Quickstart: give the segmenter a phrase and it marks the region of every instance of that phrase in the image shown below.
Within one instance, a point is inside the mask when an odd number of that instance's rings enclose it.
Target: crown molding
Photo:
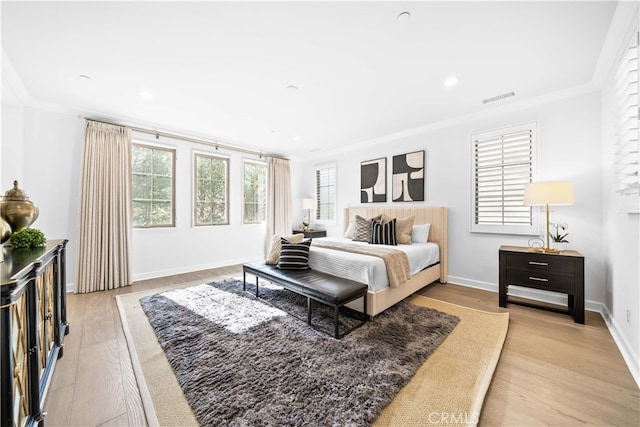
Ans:
[[[2,104],[7,103],[13,105],[18,104],[24,106],[34,101],[33,99],[20,78],[13,65],[13,64],[2,47],[1,51],[2,71]]]
[[[635,0],[620,0],[617,5],[612,18],[607,35],[603,44],[592,78],[592,82],[598,89],[602,88],[610,72],[612,66],[616,63],[620,53],[621,47],[624,44],[635,21],[636,31],[638,27],[638,15],[639,3]]]
[[[74,112],[60,104],[41,100],[37,100],[32,96],[17,72],[12,62],[2,48],[1,54],[2,66],[2,103],[6,103],[15,105],[17,102],[10,102],[15,99],[23,107],[34,108],[47,111],[65,114],[73,114]],[[9,90],[9,94],[5,96],[5,90]]]
[[[601,90],[590,82],[584,84],[528,99],[517,101],[513,100],[506,104],[489,107],[484,107],[479,111],[459,116],[449,119],[371,139],[332,150],[290,157],[294,160],[300,160],[304,161],[318,159],[363,149],[369,149],[373,146],[391,142],[406,138],[456,126],[478,120],[491,118],[571,98],[588,94]]]

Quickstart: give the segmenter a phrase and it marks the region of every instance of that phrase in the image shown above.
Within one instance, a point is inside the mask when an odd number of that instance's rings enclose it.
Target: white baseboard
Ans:
[[[257,261],[256,257],[248,258],[243,258],[232,260],[225,260],[221,262],[213,262],[204,264],[181,267],[171,269],[140,273],[134,273],[133,278],[133,282],[138,281],[187,273],[210,269],[223,267]]]
[[[626,337],[623,333],[618,323],[609,310],[604,304],[600,304],[600,313],[625,361],[637,385],[640,387],[640,359]]]
[[[525,298],[537,301],[559,305],[567,305],[567,296],[558,293],[535,289],[513,286],[509,288],[509,295]],[[458,277],[449,275],[448,283],[484,290],[496,293],[498,293],[498,285],[493,283]],[[589,311],[601,313],[601,309],[602,303],[589,300],[585,300],[585,309]]]
[[[449,275],[448,278],[448,283],[484,290],[497,293],[498,291],[498,285],[488,282],[486,282]]]
[[[193,272],[215,268],[217,268],[257,261],[255,257],[253,258],[245,258],[233,260],[226,260],[222,262],[215,262],[204,264],[182,267],[164,270],[160,270],[142,273],[133,274],[133,282],[137,281],[157,278]],[[67,293],[75,293],[75,283],[67,283],[66,288]]]
[[[618,323],[604,304],[600,302],[589,300],[585,300],[585,310],[599,313],[607,325],[608,329],[621,353],[626,364],[638,386],[640,387],[640,359],[623,333],[622,333]],[[534,289],[519,287],[515,287],[509,289],[509,295],[555,304],[566,305],[568,299],[561,294]],[[498,285],[491,283],[449,275],[448,283],[494,292],[498,293]]]

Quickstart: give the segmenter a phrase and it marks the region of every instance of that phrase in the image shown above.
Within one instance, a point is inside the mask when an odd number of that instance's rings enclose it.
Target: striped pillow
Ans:
[[[277,267],[281,269],[300,270],[309,269],[309,251],[312,240],[310,239],[295,244],[290,242],[283,238],[281,241],[281,249],[279,261]]]
[[[372,227],[371,244],[377,244],[390,245],[397,246],[396,235],[396,220],[395,218],[385,224],[382,224],[378,222],[373,222]]]

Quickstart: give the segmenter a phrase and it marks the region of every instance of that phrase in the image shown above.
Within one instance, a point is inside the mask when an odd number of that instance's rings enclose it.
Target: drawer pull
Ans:
[[[543,262],[529,261],[530,266],[531,265],[548,266],[548,263]]]
[[[545,278],[529,277],[530,280],[538,281],[543,282],[548,282],[549,280]]]

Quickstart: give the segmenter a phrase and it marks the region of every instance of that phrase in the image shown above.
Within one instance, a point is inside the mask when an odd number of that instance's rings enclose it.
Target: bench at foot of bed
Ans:
[[[338,329],[338,323],[339,309],[346,304],[359,298],[363,298],[364,304],[364,322],[367,318],[367,285],[321,272],[310,270],[281,270],[272,265],[268,265],[264,263],[249,263],[243,265],[243,277],[244,281],[243,288],[246,292],[246,273],[256,276],[256,297],[258,297],[258,278],[262,278],[268,281],[279,285],[289,290],[307,298],[307,323],[311,326],[311,301],[315,300],[334,309],[334,338],[341,338]],[[344,336],[355,328],[345,332]]]

